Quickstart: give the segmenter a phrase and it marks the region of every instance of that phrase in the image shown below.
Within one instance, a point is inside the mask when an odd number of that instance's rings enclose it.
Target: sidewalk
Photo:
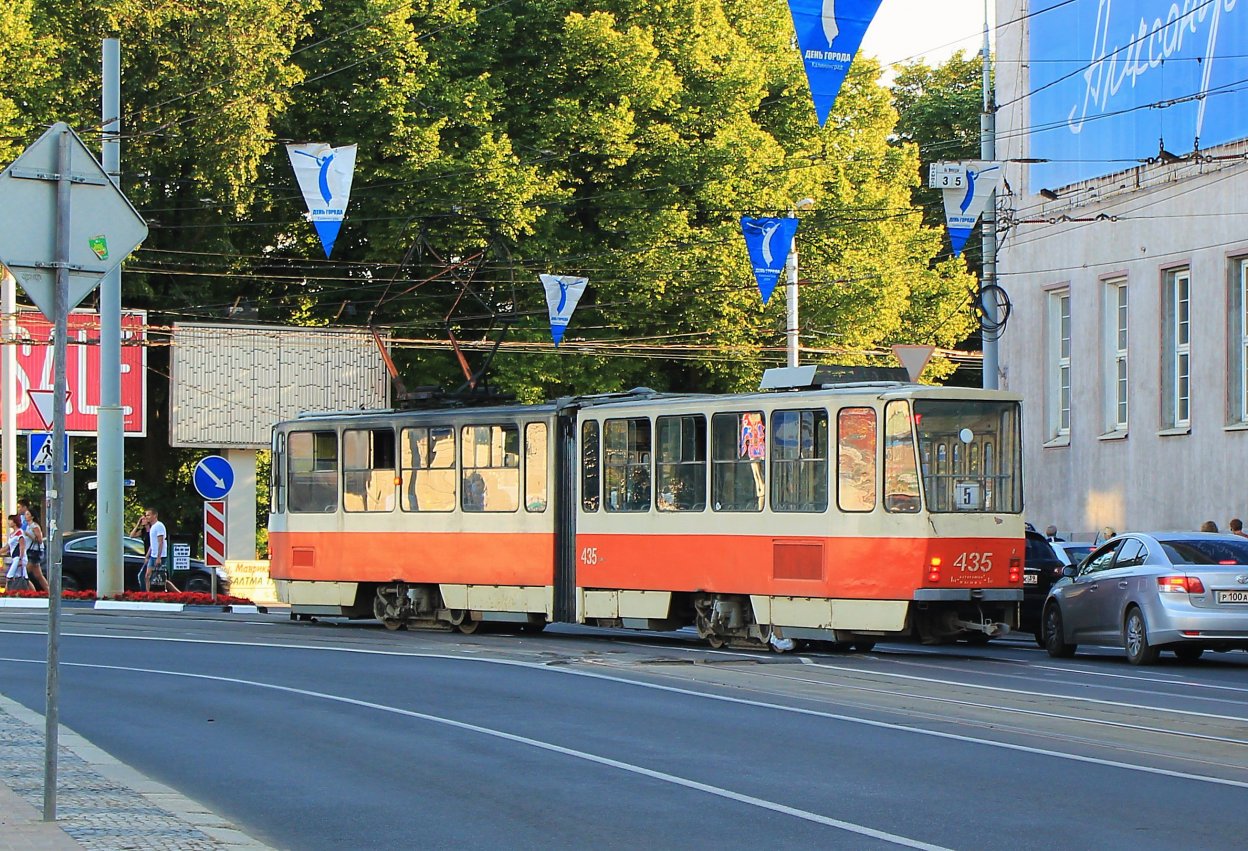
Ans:
[[[44,750],[44,717],[0,695],[0,851],[116,851],[121,848],[130,851],[269,851],[268,847],[250,838],[235,826],[191,800],[126,766],[64,727],[59,732],[57,823],[42,822]]]

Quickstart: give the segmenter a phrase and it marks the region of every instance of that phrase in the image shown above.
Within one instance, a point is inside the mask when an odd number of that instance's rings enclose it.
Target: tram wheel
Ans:
[[[468,616],[466,616],[460,623],[456,625],[458,630],[463,634],[467,635],[471,635],[477,632],[481,625],[482,621],[473,620]]]
[[[864,640],[861,640],[854,642],[853,648],[860,652],[869,652],[873,650],[876,645],[876,641]]]
[[[397,631],[403,629],[405,626],[405,621],[392,618],[384,618],[380,620],[388,631]]]

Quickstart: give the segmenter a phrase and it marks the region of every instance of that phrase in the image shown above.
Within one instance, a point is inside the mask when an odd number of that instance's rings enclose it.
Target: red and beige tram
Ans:
[[[454,627],[471,633],[483,622],[502,621],[538,630],[552,621],[667,631],[693,625],[713,646],[814,639],[861,647],[883,638],[987,640],[1016,626],[1022,591],[1024,541],[1019,397],[1008,393],[887,381],[843,381],[822,369],[770,370],[761,392],[735,395],[660,394],[644,389],[533,406],[469,407],[306,415],[274,427],[269,540],[272,575],[295,616],[377,617],[388,626]]]

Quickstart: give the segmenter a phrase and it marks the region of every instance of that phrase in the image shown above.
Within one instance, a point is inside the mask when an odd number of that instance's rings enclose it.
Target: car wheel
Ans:
[[[202,577],[197,576],[188,580],[185,591],[189,592],[202,593],[211,593],[211,585],[210,581]]]
[[[1159,654],[1159,649],[1150,645],[1147,640],[1147,628],[1141,609],[1133,607],[1127,614],[1124,630],[1124,643],[1128,660],[1132,665],[1148,665],[1153,664],[1157,661]]]
[[[1204,648],[1199,646],[1185,645],[1181,645],[1173,649],[1174,653],[1179,660],[1185,663],[1193,663],[1199,660],[1203,654]]]
[[[76,591],[81,590],[80,584],[74,576],[62,573],[61,584],[62,591]]]
[[[1046,648],[1046,642],[1043,629],[1039,629],[1033,633],[1036,644],[1042,649]]]
[[[1077,650],[1077,645],[1064,641],[1062,616],[1058,605],[1052,604],[1045,609],[1042,622],[1042,628],[1044,639],[1044,647],[1050,656],[1056,658],[1071,658]]]

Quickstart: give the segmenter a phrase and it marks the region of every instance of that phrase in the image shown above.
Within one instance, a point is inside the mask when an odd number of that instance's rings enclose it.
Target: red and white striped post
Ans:
[[[211,573],[212,598],[215,604],[217,593],[217,568],[224,566],[226,551],[226,504],[224,500],[210,500],[204,502],[203,526],[204,530],[204,560]]]

